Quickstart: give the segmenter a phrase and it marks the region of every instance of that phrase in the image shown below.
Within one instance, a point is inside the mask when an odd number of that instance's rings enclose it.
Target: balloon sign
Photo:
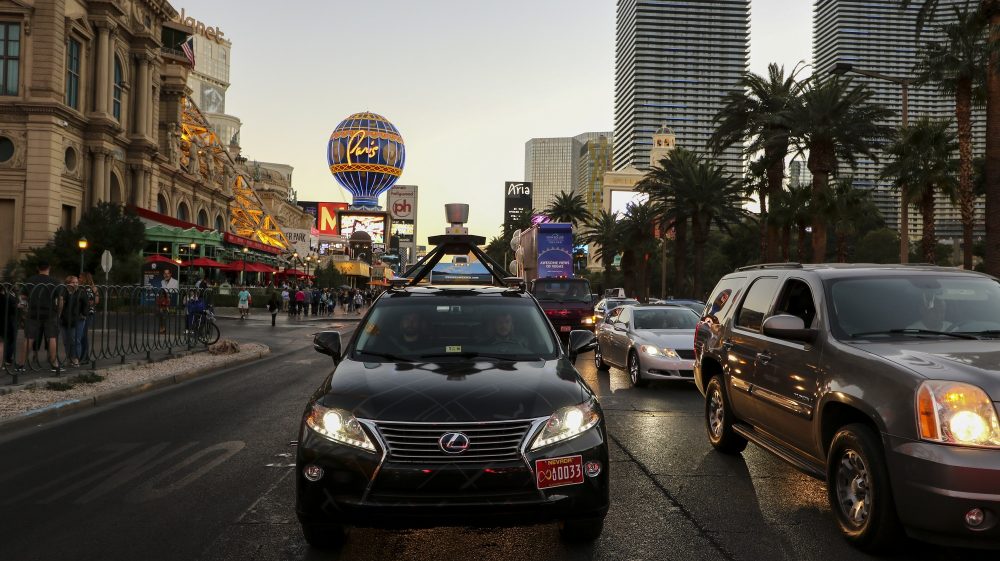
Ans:
[[[401,175],[405,161],[405,148],[403,140],[395,126],[382,116],[368,112],[354,114],[345,119],[333,130],[328,145],[328,161],[331,172],[339,183],[353,195],[353,207],[378,207],[378,196],[391,188]]]

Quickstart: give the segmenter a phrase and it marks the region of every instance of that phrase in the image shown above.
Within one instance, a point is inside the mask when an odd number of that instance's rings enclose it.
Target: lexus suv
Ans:
[[[519,287],[412,286],[388,290],[374,304],[343,349],[339,332],[321,332],[314,339],[315,350],[332,355],[337,365],[308,402],[302,418],[296,462],[297,512],[307,542],[320,548],[337,545],[346,526],[404,528],[438,526],[494,526],[557,522],[564,540],[586,541],[598,538],[609,505],[608,442],[603,412],[594,394],[573,366],[577,354],[595,348],[595,334],[586,330],[572,330],[566,350],[538,304],[521,283]]]
[[[875,552],[887,548],[900,533],[938,543],[994,548],[1000,546],[1000,425],[997,412],[1000,399],[1000,285],[994,277],[967,271],[926,266],[808,265],[781,264],[746,267],[724,277],[715,288],[695,333],[695,381],[705,398],[705,416],[709,442],[721,453],[740,453],[750,440],[799,469],[826,482],[831,510],[844,537],[856,547]]]

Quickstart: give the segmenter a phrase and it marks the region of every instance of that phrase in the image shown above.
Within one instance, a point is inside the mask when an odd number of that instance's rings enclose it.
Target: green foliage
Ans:
[[[314,279],[315,285],[321,288],[334,288],[339,286],[345,284],[343,276],[340,272],[330,260],[325,266],[317,268],[315,272],[316,278]]]
[[[568,193],[562,190],[542,213],[554,222],[578,224],[587,222],[590,218],[590,214],[587,210],[586,203],[582,195]]]
[[[879,228],[871,231],[861,237],[854,252],[852,261],[863,263],[899,263],[900,246],[898,232],[888,228]]]

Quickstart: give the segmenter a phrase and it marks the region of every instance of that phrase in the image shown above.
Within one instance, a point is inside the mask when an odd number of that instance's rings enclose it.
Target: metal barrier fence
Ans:
[[[153,351],[165,351],[169,355],[176,349],[189,349],[214,343],[207,328],[214,330],[214,340],[219,336],[212,311],[213,293],[210,289],[165,289],[149,287],[64,284],[48,284],[0,283],[0,343],[3,349],[3,370],[13,378],[11,384],[18,384],[19,373],[48,371],[57,376],[77,367],[97,368],[97,361],[118,361],[123,364],[129,356],[151,360]]]

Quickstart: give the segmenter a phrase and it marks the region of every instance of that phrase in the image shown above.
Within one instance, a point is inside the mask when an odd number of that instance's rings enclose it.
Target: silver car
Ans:
[[[633,386],[645,387],[651,379],[680,379],[693,380],[694,356],[693,344],[695,328],[700,316],[690,309],[682,306],[658,305],[647,306],[637,305],[626,305],[613,309],[597,328],[598,345],[594,353],[596,367],[600,370],[605,370],[612,365],[627,369]]]

